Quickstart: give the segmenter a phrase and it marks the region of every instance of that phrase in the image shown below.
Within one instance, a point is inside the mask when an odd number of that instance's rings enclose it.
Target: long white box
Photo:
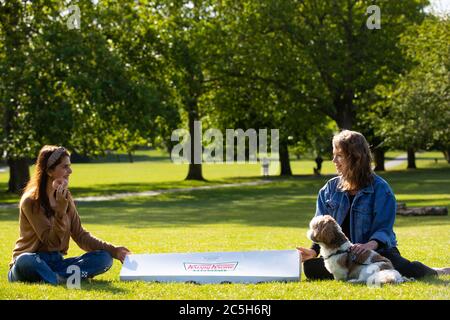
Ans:
[[[120,281],[130,281],[135,280],[161,282],[192,282],[202,284],[225,283],[254,283],[278,281],[300,281],[301,269],[300,256],[297,250],[271,250],[269,251],[227,252],[193,253],[146,254],[136,254],[128,255],[123,264],[120,274]]]

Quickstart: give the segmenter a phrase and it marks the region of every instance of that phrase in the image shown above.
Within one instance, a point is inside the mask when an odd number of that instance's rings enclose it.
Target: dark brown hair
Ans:
[[[35,164],[35,169],[34,173],[32,177],[26,186],[23,193],[22,200],[26,198],[30,198],[37,201],[44,209],[47,217],[54,215],[54,212],[50,205],[47,193],[48,171],[53,169],[59,164],[60,164],[64,156],[70,157],[70,153],[65,149],[58,158],[52,165],[47,168],[47,164],[50,157],[53,153],[61,147],[52,145],[46,145],[41,148]]]
[[[344,156],[344,160],[346,164],[346,168],[345,172],[341,173],[341,180],[339,184],[340,188],[347,191],[352,190],[358,190],[363,188],[373,181],[373,171],[371,166],[372,158],[368,142],[362,134],[356,131],[344,130],[333,137],[333,147],[341,150]]]

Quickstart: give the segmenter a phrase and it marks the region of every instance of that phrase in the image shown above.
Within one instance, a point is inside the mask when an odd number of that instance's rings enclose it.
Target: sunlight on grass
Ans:
[[[125,245],[136,253],[202,252],[292,249],[296,247],[311,245],[305,236],[307,225],[314,212],[317,192],[330,176],[316,177],[311,175],[315,166],[315,161],[301,159],[291,161],[293,173],[302,176],[285,179],[275,179],[271,184],[254,187],[241,187],[167,194],[150,198],[129,198],[125,200],[93,203],[80,203],[78,207],[85,228],[97,236],[118,245]],[[0,299],[394,299],[450,299],[449,277],[427,280],[375,289],[330,281],[305,281],[304,276],[299,283],[272,283],[253,285],[219,285],[165,284],[119,281],[120,263],[115,261],[113,268],[90,283],[83,283],[80,291],[45,285],[8,284],[6,275],[13,245],[18,235],[18,210],[2,208],[0,212],[0,251],[4,261],[0,266]],[[187,165],[174,165],[161,154],[136,153],[136,163],[114,162],[110,157],[106,163],[73,164],[74,173],[71,178],[71,190],[76,197],[90,195],[186,187],[259,180],[261,169],[260,164],[206,164],[202,170],[209,182],[182,181],[187,171]],[[381,174],[391,184],[398,202],[405,202],[409,206],[450,206],[449,166],[440,158],[436,164],[433,157],[441,157],[437,152],[418,156],[418,170],[404,170],[399,166]],[[395,230],[399,241],[399,249],[406,258],[420,261],[431,266],[445,266],[449,264],[450,222],[448,216],[440,217],[397,217]],[[324,161],[322,173],[332,175],[335,171],[331,161]],[[81,255],[83,251],[71,242],[69,256]],[[0,184],[6,185],[8,173],[0,173]],[[402,153],[394,153],[388,155],[392,159]],[[18,199],[2,197],[12,203]]]
[[[272,184],[253,187],[240,187],[169,194],[147,198],[140,197],[123,200],[93,203],[80,203],[78,207],[84,227],[95,235],[114,244],[127,246],[135,253],[204,252],[292,249],[298,246],[310,246],[305,235],[308,223],[314,213],[317,193],[328,177],[304,177],[276,180]],[[116,261],[109,272],[96,278],[90,283],[82,283],[82,290],[68,290],[64,287],[54,287],[46,285],[9,284],[6,277],[12,249],[18,234],[18,209],[0,209],[0,251],[3,262],[0,267],[0,299],[239,299],[450,299],[449,277],[430,279],[375,289],[333,281],[306,281],[303,275],[300,283],[271,283],[252,285],[233,284],[227,285],[197,285],[177,283],[166,284],[119,281],[120,263]],[[448,216],[438,217],[397,217],[395,230],[399,243],[399,249],[406,258],[420,261],[430,266],[445,266],[450,264],[449,248],[450,240],[450,220]],[[415,171],[395,171],[386,173],[382,176],[389,181],[399,201],[412,205],[431,205],[450,206],[449,185],[450,169],[446,167],[442,169],[423,169]],[[72,242],[68,256],[80,255],[82,251]],[[89,164],[84,173],[80,164],[80,176],[89,176]],[[81,187],[88,182],[73,180]],[[136,181],[143,177],[127,175]],[[164,174],[159,172],[159,179],[163,179]],[[229,173],[235,169],[228,167]],[[111,179],[108,183],[118,183]]]

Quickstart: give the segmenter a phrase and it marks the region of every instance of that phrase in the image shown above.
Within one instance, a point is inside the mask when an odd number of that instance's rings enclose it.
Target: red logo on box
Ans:
[[[184,263],[185,271],[202,272],[220,272],[233,271],[237,268],[238,262],[226,262],[222,263]]]

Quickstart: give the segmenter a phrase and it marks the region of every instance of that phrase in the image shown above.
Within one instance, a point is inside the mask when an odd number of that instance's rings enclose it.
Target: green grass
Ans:
[[[127,156],[122,154],[109,156],[99,159],[92,163],[80,164],[72,164],[73,172],[70,183],[72,192],[78,197],[98,195],[105,195],[124,192],[135,192],[153,190],[177,188],[240,182],[258,179],[261,175],[261,166],[257,164],[203,164],[203,175],[207,181],[203,182],[195,181],[183,181],[187,173],[187,165],[178,165],[172,164],[167,153],[159,150],[142,150],[136,152],[134,156],[135,162],[129,164]],[[418,155],[417,164],[419,168],[447,167],[447,164],[441,152],[429,152]],[[305,159],[300,160],[290,159],[293,175],[311,175],[316,164],[313,160]],[[19,199],[17,195],[0,191],[0,203],[17,203]],[[332,162],[328,160],[323,162],[322,169],[322,174],[326,175],[335,174],[335,168]],[[0,172],[0,190],[6,190],[10,172]],[[388,162],[403,152],[387,152],[386,158]],[[272,163],[270,169],[271,175],[277,175],[279,171],[277,163]],[[404,169],[407,163],[404,163],[387,171]],[[34,166],[30,166],[30,173],[34,172]],[[434,163],[434,158],[438,158],[438,164]],[[113,162],[120,158],[120,162]]]
[[[114,244],[127,246],[135,253],[202,252],[293,249],[297,246],[310,246],[305,235],[309,221],[314,213],[317,192],[329,177],[314,177],[300,176],[288,179],[276,179],[272,184],[253,187],[240,187],[168,194],[147,198],[131,198],[127,200],[90,203],[80,203],[78,209],[85,228],[95,235]],[[69,290],[62,286],[56,287],[40,284],[8,283],[6,277],[12,249],[18,234],[18,210],[0,208],[0,255],[3,259],[0,268],[0,299],[247,299],[450,299],[449,276],[396,285],[390,285],[375,289],[333,281],[306,281],[303,275],[301,282],[291,283],[200,285],[176,283],[164,284],[119,281],[120,263],[116,261],[110,271],[96,278],[90,283],[82,283],[82,290]],[[395,228],[399,243],[399,249],[406,258],[420,261],[431,266],[448,266],[450,262],[449,248],[450,240],[450,220],[448,216],[440,217],[397,217]],[[409,205],[437,205],[450,207],[450,166],[443,164],[436,168],[388,172],[382,175],[389,181],[399,201],[405,202]],[[111,171],[111,163],[100,165],[93,170],[94,164],[74,166],[73,190],[92,189],[102,181],[106,186],[130,183],[134,186],[148,185],[148,178],[155,183],[179,185],[176,179],[177,169],[162,172],[163,164],[156,162],[139,172],[130,171],[123,177],[120,169]],[[82,251],[72,242],[68,256],[80,255]],[[217,173],[222,178],[232,172]],[[223,167],[223,171],[236,169]],[[108,168],[104,174],[101,166]]]
[[[442,167],[446,166],[447,162],[442,152],[433,151],[429,152],[416,152],[416,166],[419,168]],[[407,159],[406,152],[396,151],[388,151],[385,156],[386,161],[394,160],[397,156],[404,156],[405,161],[399,165],[389,168],[388,171],[406,169],[407,165]]]

